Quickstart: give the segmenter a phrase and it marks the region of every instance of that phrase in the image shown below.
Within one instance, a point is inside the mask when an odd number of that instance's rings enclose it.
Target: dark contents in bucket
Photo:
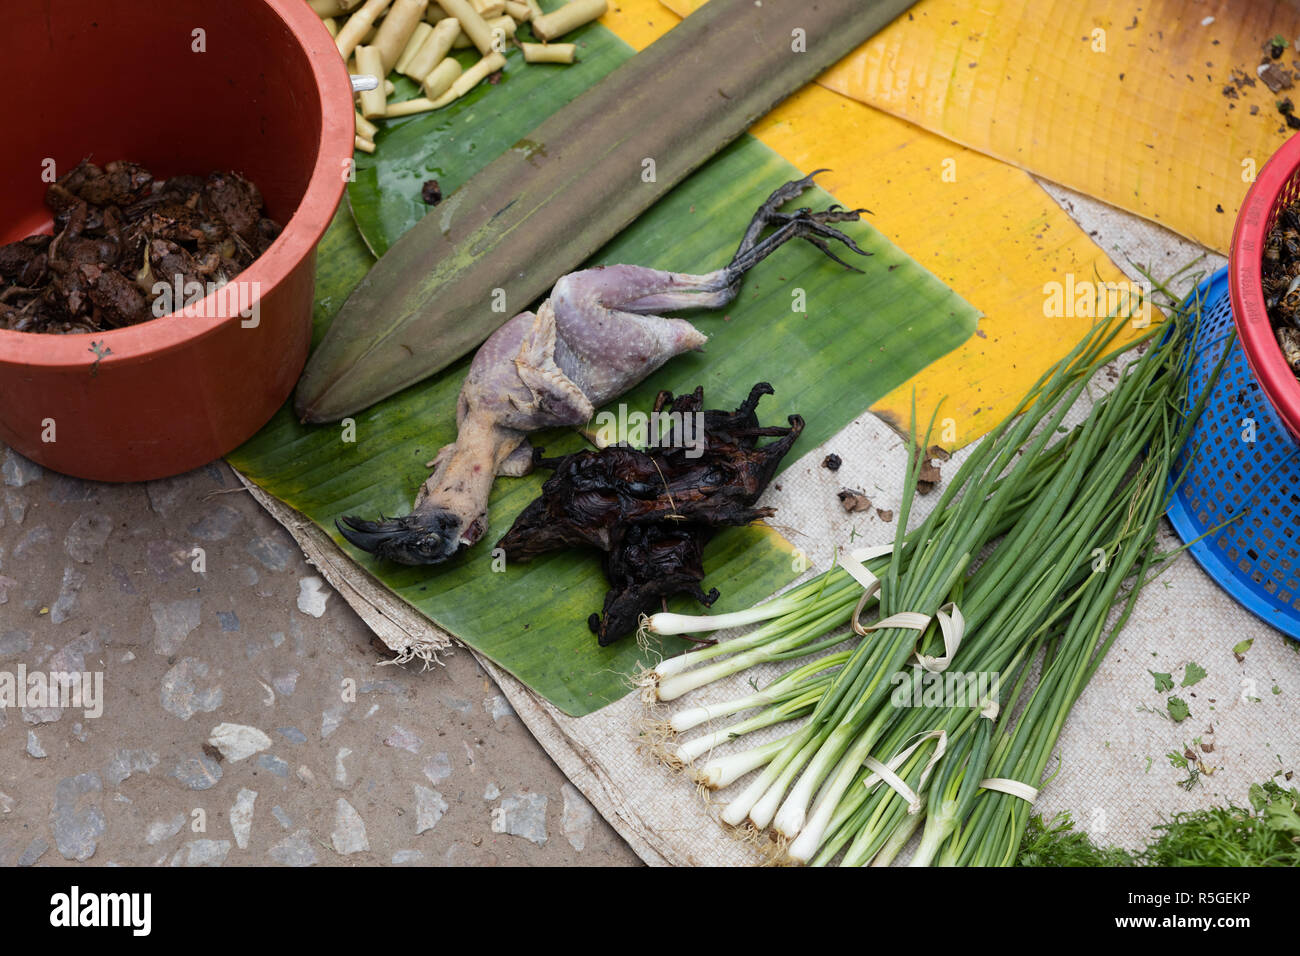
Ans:
[[[277,223],[263,215],[263,200],[256,186],[234,172],[212,172],[205,178],[186,174],[158,182],[144,166],[126,161],[111,162],[102,168],[84,160],[49,187],[44,201],[53,213],[54,236],[35,235],[0,248],[0,328],[39,333],[97,332],[132,325],[170,312],[232,280],[266,250],[282,230]]]
[[[1283,209],[1267,237],[1262,263],[1262,284],[1270,321],[1281,350],[1292,371],[1300,378],[1300,199]]]

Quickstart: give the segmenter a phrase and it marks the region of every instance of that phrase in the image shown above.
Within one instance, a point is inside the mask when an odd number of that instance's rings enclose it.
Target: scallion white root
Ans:
[[[953,832],[959,820],[956,812],[958,805],[956,800],[944,800],[928,814],[920,843],[908,864],[911,867],[923,867],[931,865],[943,844]]]
[[[729,824],[738,826],[746,820],[754,807],[794,759],[796,752],[804,746],[811,737],[809,729],[805,728],[787,737],[785,747],[767,763],[762,773],[757,777],[736,797],[722,811],[722,819]]]
[[[672,730],[681,733],[710,720],[714,720],[768,704],[781,702],[806,693],[813,688],[822,687],[830,682],[833,675],[824,672],[839,666],[849,657],[846,651],[823,657],[790,671],[771,682],[762,690],[733,700],[686,708],[671,717],[669,723]]]
[[[693,740],[677,745],[674,752],[677,758],[684,764],[690,764],[700,757],[752,730],[760,728],[756,725],[751,725],[751,721],[745,721],[719,731],[703,735]],[[760,726],[767,726],[779,722],[779,720],[771,720]]]
[[[738,723],[678,745],[676,755],[684,763],[689,763],[714,749],[749,733],[803,716],[810,712],[820,696],[820,688],[814,688],[777,703]]]
[[[766,764],[771,760],[783,749],[789,738],[782,738],[741,753],[715,758],[709,762],[696,773],[697,779],[711,789],[722,789],[729,786],[740,778]]]
[[[782,598],[744,610],[714,615],[688,615],[669,612],[660,612],[647,617],[644,628],[648,633],[662,636],[701,633],[744,626],[779,617],[798,609],[799,598]]]
[[[813,808],[811,816],[801,828],[788,849],[789,856],[797,862],[805,863],[811,860],[821,845],[826,834],[828,825],[842,797],[855,778],[863,762],[870,753],[872,741],[867,737],[856,742],[822,790]]]
[[[756,665],[783,658],[787,654],[810,644],[819,637],[843,625],[844,610],[832,609],[791,631],[791,623],[782,618],[756,630],[751,635],[664,661],[654,670],[659,680],[655,694],[659,700],[673,700],[688,692]],[[694,669],[678,670],[669,669],[666,677],[663,665],[718,648],[723,648],[722,654],[731,649],[748,648],[727,658]],[[842,639],[846,639],[851,635],[845,634]]]

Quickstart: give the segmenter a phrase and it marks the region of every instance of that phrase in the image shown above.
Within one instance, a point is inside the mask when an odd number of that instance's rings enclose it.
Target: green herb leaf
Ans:
[[[1180,722],[1190,716],[1190,710],[1185,701],[1178,697],[1171,696],[1167,701],[1167,710],[1170,717],[1174,722]]]
[[[1259,784],[1252,784],[1249,789],[1248,794],[1249,801],[1256,812],[1261,811],[1269,802],[1268,796],[1263,786]]]
[[[1200,665],[1194,662],[1189,662],[1186,666],[1185,673],[1180,686],[1185,687],[1193,686],[1205,677],[1207,673]]]
[[[1172,689],[1174,685],[1171,674],[1152,671],[1148,670],[1154,679],[1154,688],[1157,693],[1163,693]]]
[[[1253,637],[1239,642],[1232,648],[1233,652],[1239,659],[1250,649],[1253,644]]]

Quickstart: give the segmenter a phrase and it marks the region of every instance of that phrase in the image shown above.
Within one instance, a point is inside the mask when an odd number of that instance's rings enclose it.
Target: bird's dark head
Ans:
[[[462,520],[458,515],[446,510],[434,510],[393,518],[381,517],[379,521],[371,521],[352,516],[346,516],[336,522],[339,532],[352,544],[380,558],[407,565],[426,565],[440,563],[455,554],[462,545]]]

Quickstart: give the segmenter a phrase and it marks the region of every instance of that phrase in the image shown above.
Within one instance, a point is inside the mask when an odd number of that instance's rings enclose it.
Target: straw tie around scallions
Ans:
[[[807,663],[731,702],[694,703],[659,725],[666,735],[700,734],[660,748],[672,763],[690,764],[697,780],[714,790],[738,784],[720,815],[725,824],[772,831],[792,862],[874,866],[891,862],[918,830],[921,841],[910,862],[998,865],[1011,863],[1065,717],[1131,610],[1138,591],[1164,559],[1153,548],[1180,449],[1205,396],[1189,396],[1183,353],[1195,336],[1196,316],[1171,308],[1167,322],[1141,335],[1142,355],[1125,359],[1114,344],[1127,318],[1105,319],[1033,386],[1012,415],[971,450],[930,514],[909,532],[917,465],[911,460],[893,545],[856,555],[863,562],[850,573],[848,555],[830,570],[749,611],[713,616],[654,615],[643,622],[646,633],[689,633],[756,625],[746,634],[660,662],[642,677],[649,698],[667,702],[750,668],[807,657]],[[1067,431],[1061,424],[1094,375],[1111,361],[1126,363],[1113,390],[1096,401],[1082,423]],[[927,681],[989,677],[961,700],[922,693]],[[966,625],[960,640],[946,642],[938,612],[951,603]],[[745,749],[745,736],[778,725],[790,727],[780,739]],[[845,627],[873,604],[879,609],[879,629]]]

